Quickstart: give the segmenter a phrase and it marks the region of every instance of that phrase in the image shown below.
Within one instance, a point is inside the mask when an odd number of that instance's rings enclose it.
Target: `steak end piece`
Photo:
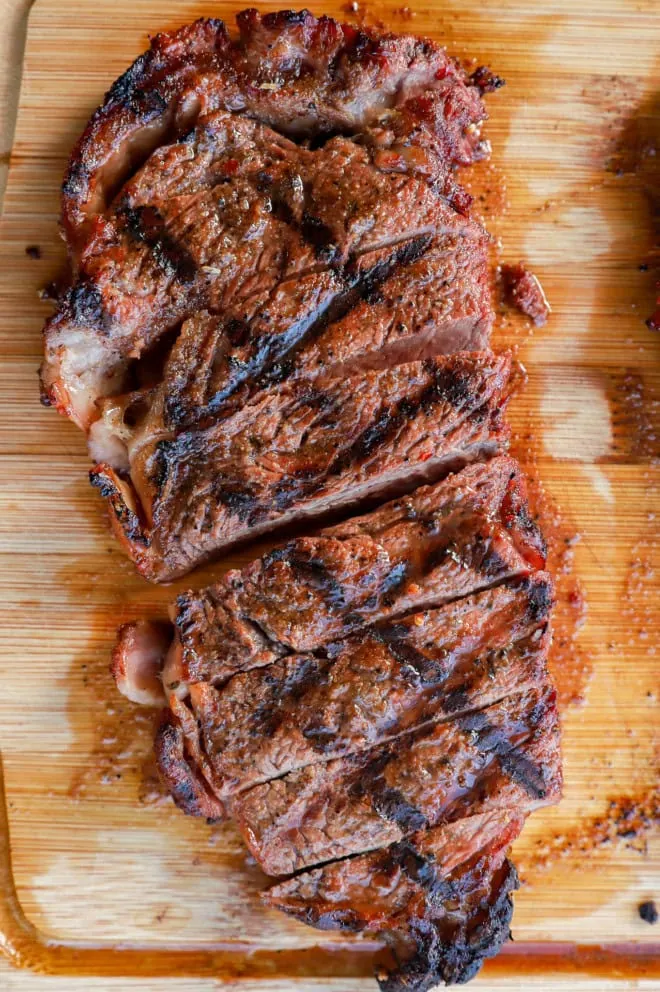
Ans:
[[[42,384],[45,398],[87,431],[98,416],[98,400],[125,392],[133,363],[165,334],[208,304],[227,310],[227,294],[240,286],[239,301],[254,295],[270,266],[271,281],[343,259],[362,237],[388,241],[402,234],[395,206],[405,185],[410,208],[425,195],[450,219],[466,212],[470,199],[454,179],[454,167],[484,156],[479,130],[486,115],[481,98],[483,90],[442,47],[427,40],[356,28],[306,11],[260,14],[252,8],[237,15],[239,38],[233,40],[222,20],[201,19],[176,31],[156,35],[145,53],[113,84],[74,148],[62,187],[62,224],[75,280],[46,327]],[[345,161],[344,192],[363,175],[356,197],[336,206],[331,197],[342,200],[332,166],[324,170],[322,163],[336,153]],[[355,214],[371,192],[376,211]],[[362,146],[343,136],[365,134]]]
[[[518,885],[515,869],[505,855],[522,828],[526,817],[511,811],[471,816],[449,825],[419,833],[390,847],[332,863],[294,877],[266,891],[263,902],[319,929],[383,935],[389,943],[397,963],[395,969],[377,974],[382,992],[426,992],[440,983],[465,983],[477,973],[484,959],[495,954],[510,935],[509,927],[512,911],[511,893]]]

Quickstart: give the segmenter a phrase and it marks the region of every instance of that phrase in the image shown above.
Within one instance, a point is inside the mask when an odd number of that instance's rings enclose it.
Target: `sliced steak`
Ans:
[[[508,698],[485,709],[417,731],[370,751],[333,761],[311,765],[242,793],[232,800],[232,813],[252,854],[266,873],[274,875],[290,874],[307,866],[391,844],[418,830],[491,810],[511,809],[523,812],[558,800],[561,790],[558,716],[554,689],[542,686]]]
[[[426,992],[440,983],[465,983],[477,973],[484,959],[495,954],[510,936],[509,926],[513,909],[510,894],[518,886],[515,870],[505,855],[524,825],[525,816],[507,811],[474,816],[417,834],[388,848],[323,866],[276,885],[263,895],[266,905],[278,909],[318,929],[384,935],[392,947],[397,967],[377,976],[383,992]]]
[[[482,153],[478,127],[486,115],[479,97],[481,89],[442,48],[427,40],[361,29],[307,12],[281,11],[263,16],[251,8],[237,15],[240,39],[232,43],[223,21],[203,18],[174,32],[155,35],[149,49],[114,83],[74,149],[63,188],[63,218],[65,234],[76,256],[81,251],[96,217],[103,213],[131,171],[172,134],[187,132],[200,115],[220,109],[247,114],[294,138],[313,138],[335,132],[357,133],[390,109],[406,103],[417,93],[448,94],[455,88],[467,90],[461,114],[454,109],[442,127],[443,157],[447,164],[466,163]]]
[[[145,354],[164,333],[203,308],[225,311],[257,293],[273,291],[280,282],[319,266],[344,265],[352,255],[424,232],[440,234],[476,227],[453,207],[465,213],[467,201],[452,179],[452,166],[481,154],[477,130],[484,116],[479,90],[442,49],[417,39],[361,33],[330,20],[288,13],[261,18],[253,11],[240,15],[241,41],[232,44],[221,21],[202,21],[171,35],[157,36],[148,52],[112,87],[75,149],[63,188],[63,224],[77,278],[45,330],[44,397],[87,430],[96,418],[98,399],[128,391],[131,361]],[[397,140],[411,146],[410,167],[379,167],[378,141],[359,144],[338,134],[316,150],[296,144],[283,134],[315,138],[333,131],[356,133],[399,105]],[[254,57],[270,36],[274,51],[288,49],[281,62],[271,54],[267,59],[275,78]],[[421,92],[435,108],[434,115],[415,107],[413,97]],[[411,153],[419,142],[423,167]]]
[[[478,350],[487,346],[492,318],[487,242],[482,236],[449,235],[435,240],[429,234],[408,238],[392,248],[366,252],[342,270],[326,270],[283,281],[273,291],[267,290],[218,315],[203,311],[186,321],[168,359],[160,389],[162,397],[149,398],[162,412],[157,428],[164,431],[179,430],[232,411],[270,382],[292,377],[338,376],[415,361],[463,350]],[[144,427],[137,427],[136,436],[145,434]],[[147,430],[154,429],[152,417]]]
[[[420,488],[410,495],[322,532],[317,538],[301,537],[265,555],[242,570],[228,572],[220,582],[200,591],[181,594],[171,610],[177,638],[164,675],[168,692],[190,682],[208,681],[218,685],[235,673],[267,664],[286,653],[315,651],[374,622],[458,598],[545,564],[545,549],[541,535],[531,519],[521,469],[510,457],[499,456],[484,464],[471,465],[434,486]]]
[[[211,770],[210,789],[223,800],[249,787],[303,767],[369,749],[420,724],[452,719],[544,681],[550,636],[548,621],[552,598],[550,578],[543,572],[533,579],[525,578],[442,607],[369,628],[358,636],[327,645],[325,656],[291,655],[262,668],[235,676],[220,690],[205,682],[191,685],[189,707],[195,720],[188,721]]]
[[[182,574],[248,536],[252,538],[296,521],[315,518],[366,499],[383,499],[496,451],[505,433],[502,415],[510,370],[510,357],[480,351],[342,379],[299,381],[274,388],[230,418],[201,431],[187,432],[142,450],[137,464],[131,466],[131,485],[119,478],[109,466],[96,466],[91,479],[110,503],[112,525],[141,572],[158,582]]]

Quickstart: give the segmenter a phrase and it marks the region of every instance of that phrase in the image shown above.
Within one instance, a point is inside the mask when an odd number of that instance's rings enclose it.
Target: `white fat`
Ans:
[[[184,699],[188,696],[189,690],[189,686],[183,676],[183,664],[182,647],[178,637],[175,636],[168,650],[163,667],[162,674],[162,682],[165,688],[167,695],[173,694],[180,699]]]
[[[88,436],[88,448],[90,456],[95,463],[106,463],[117,471],[129,471],[129,462],[126,444],[112,425],[108,423],[106,419],[102,418],[96,421],[91,425]]]
[[[166,696],[161,678],[161,670],[170,645],[172,633],[170,625],[145,621],[129,623],[120,628],[117,643],[113,652],[112,671],[119,691],[133,702],[149,706],[161,706],[166,704]]]

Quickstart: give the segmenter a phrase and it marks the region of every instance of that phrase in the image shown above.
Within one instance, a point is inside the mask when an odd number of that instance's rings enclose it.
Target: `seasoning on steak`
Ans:
[[[501,266],[501,276],[505,299],[512,306],[531,319],[536,326],[543,326],[546,322],[551,309],[539,280],[531,271],[522,264]]]
[[[326,645],[323,656],[292,654],[259,669],[237,675],[219,690],[206,682],[191,684],[188,706],[195,721],[188,721],[208,761],[211,788],[222,800],[249,787],[308,765],[366,750],[423,723],[449,720],[543,681],[549,640],[547,611],[540,614],[535,605],[550,599],[550,580],[542,573],[532,581],[528,577],[450,604],[373,627],[359,635]]]
[[[392,971],[379,974],[379,986],[386,992],[403,989],[416,992],[426,992],[440,983],[464,983],[474,976],[485,958],[492,956],[508,938],[513,907],[510,894],[518,885],[514,866],[506,859],[507,849],[521,831],[526,817],[510,811],[477,815],[419,833],[388,847],[314,869],[278,884],[263,894],[264,903],[319,929],[384,935],[391,945],[397,965]]]
[[[227,420],[140,448],[127,481],[106,465],[96,466],[91,479],[109,502],[114,530],[141,572],[158,582],[181,575],[249,535],[255,537],[289,524],[399,493],[479,458],[495,453],[506,432],[502,418],[510,369],[510,356],[480,351],[337,379],[289,382],[264,392]]]
[[[317,651],[371,623],[466,596],[488,586],[545,566],[545,549],[541,535],[530,517],[523,476],[515,460],[502,455],[485,464],[474,464],[436,484],[321,532],[317,537],[295,539],[239,571],[229,571],[220,582],[205,589],[180,595],[171,609],[175,638],[163,673],[166,689],[185,696],[189,682],[209,682],[218,686],[235,673],[266,665],[287,653]],[[166,701],[161,688],[159,702]]]
[[[541,682],[538,687],[506,698],[488,708],[417,730],[372,750],[339,759],[313,764],[233,797],[230,809],[253,856],[268,875],[285,875],[322,862],[374,849],[400,840],[410,833],[484,811],[509,809],[524,812],[558,800],[561,790],[558,716],[554,689]]]
[[[305,11],[260,15],[254,10],[238,14],[240,40],[232,42],[222,21],[204,20],[153,39],[151,48],[113,85],[74,149],[63,187],[62,220],[76,281],[47,327],[43,385],[48,399],[85,429],[95,420],[97,398],[124,392],[131,361],[144,354],[159,336],[207,305],[221,308],[316,266],[345,261],[351,253],[404,238],[408,228],[438,233],[459,229],[470,199],[457,186],[452,169],[487,153],[478,132],[485,115],[479,88],[439,46],[416,38],[363,31]],[[342,136],[364,133],[362,146]],[[302,140],[321,141],[321,148],[303,147]]]

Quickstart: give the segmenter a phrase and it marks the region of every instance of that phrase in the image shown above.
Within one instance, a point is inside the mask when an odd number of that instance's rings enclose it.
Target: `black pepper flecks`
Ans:
[[[654,901],[650,900],[642,903],[638,906],[638,912],[641,919],[647,923],[653,925],[658,921],[658,910]]]

